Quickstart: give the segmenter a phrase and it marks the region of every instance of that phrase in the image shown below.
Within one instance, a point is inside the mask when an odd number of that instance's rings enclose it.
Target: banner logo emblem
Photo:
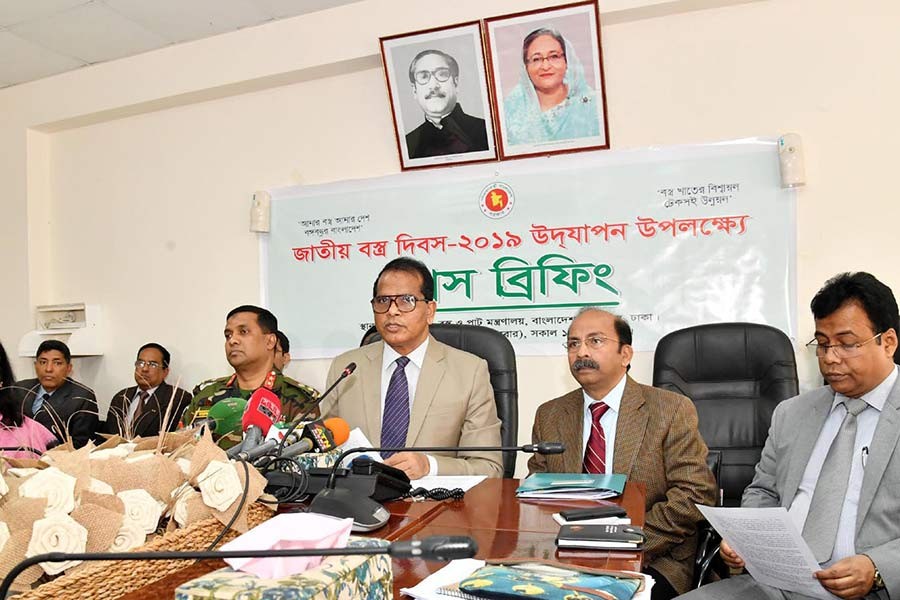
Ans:
[[[500,219],[505,217],[511,213],[514,205],[514,196],[512,188],[504,183],[494,182],[485,187],[480,194],[479,202],[479,206],[483,214],[492,219]]]

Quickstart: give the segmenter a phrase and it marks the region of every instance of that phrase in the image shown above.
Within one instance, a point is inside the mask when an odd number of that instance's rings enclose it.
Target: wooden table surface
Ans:
[[[459,501],[425,502],[396,501],[386,504],[391,516],[386,527],[366,535],[392,541],[438,535],[468,535],[478,543],[478,559],[538,558],[597,568],[641,570],[642,553],[632,551],[617,551],[557,549],[555,539],[559,526],[552,518],[552,514],[563,509],[590,506],[595,503],[583,501],[519,501],[514,495],[520,481],[512,479],[487,479],[466,493],[465,499]],[[122,596],[119,600],[170,600],[179,585],[223,566],[222,561],[203,561],[189,566],[133,593]],[[394,597],[399,598],[401,588],[412,586],[442,567],[443,563],[406,559],[393,559]],[[613,500],[625,508],[634,525],[644,525],[644,491],[643,484],[628,482],[622,497]]]

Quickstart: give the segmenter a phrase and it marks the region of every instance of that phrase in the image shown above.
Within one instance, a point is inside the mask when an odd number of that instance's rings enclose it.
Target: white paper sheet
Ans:
[[[340,451],[345,451],[349,449],[361,447],[374,447],[365,435],[360,428],[354,428],[350,433],[346,442],[339,447]],[[341,466],[346,467],[353,459],[363,455],[370,456],[374,461],[383,462],[383,459],[380,453],[372,451],[358,454],[352,454],[343,460]]]
[[[419,600],[446,600],[450,597],[437,592],[439,588],[456,584],[470,575],[478,569],[485,565],[485,561],[474,559],[458,559],[452,561],[436,572],[431,574],[412,588],[402,588],[401,593],[411,596]]]
[[[814,578],[813,573],[821,569],[811,550],[784,507],[770,508],[736,508],[712,507],[697,505],[702,514],[723,538],[744,560],[746,569],[757,582],[777,588],[800,593],[825,600],[831,600],[837,597],[830,593]]]

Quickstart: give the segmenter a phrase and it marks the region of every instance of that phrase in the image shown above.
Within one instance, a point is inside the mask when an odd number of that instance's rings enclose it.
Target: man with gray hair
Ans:
[[[533,442],[562,441],[567,449],[562,455],[532,456],[528,464],[530,472],[625,474],[628,480],[646,485],[645,516],[644,572],[654,577],[651,600],[671,599],[689,588],[693,571],[693,559],[696,547],[696,522],[702,518],[694,504],[714,505],[717,493],[715,480],[706,463],[708,448],[699,434],[697,414],[692,402],[682,395],[639,384],[627,375],[633,353],[631,328],[622,317],[588,306],[580,311],[570,325],[566,342],[570,369],[581,388],[543,404],[538,408],[533,429]]]
[[[487,150],[488,144],[485,120],[465,114],[457,100],[457,92],[459,80],[459,65],[452,56],[436,49],[429,49],[418,53],[409,65],[409,78],[413,95],[424,112],[425,122],[405,136],[410,159],[440,156]]]

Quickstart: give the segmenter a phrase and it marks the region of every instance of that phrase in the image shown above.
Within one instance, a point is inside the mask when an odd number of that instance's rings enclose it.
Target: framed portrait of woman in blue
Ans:
[[[486,37],[500,154],[503,159],[556,153],[609,148],[609,139],[597,0],[590,0],[551,8],[494,17],[485,20]]]

